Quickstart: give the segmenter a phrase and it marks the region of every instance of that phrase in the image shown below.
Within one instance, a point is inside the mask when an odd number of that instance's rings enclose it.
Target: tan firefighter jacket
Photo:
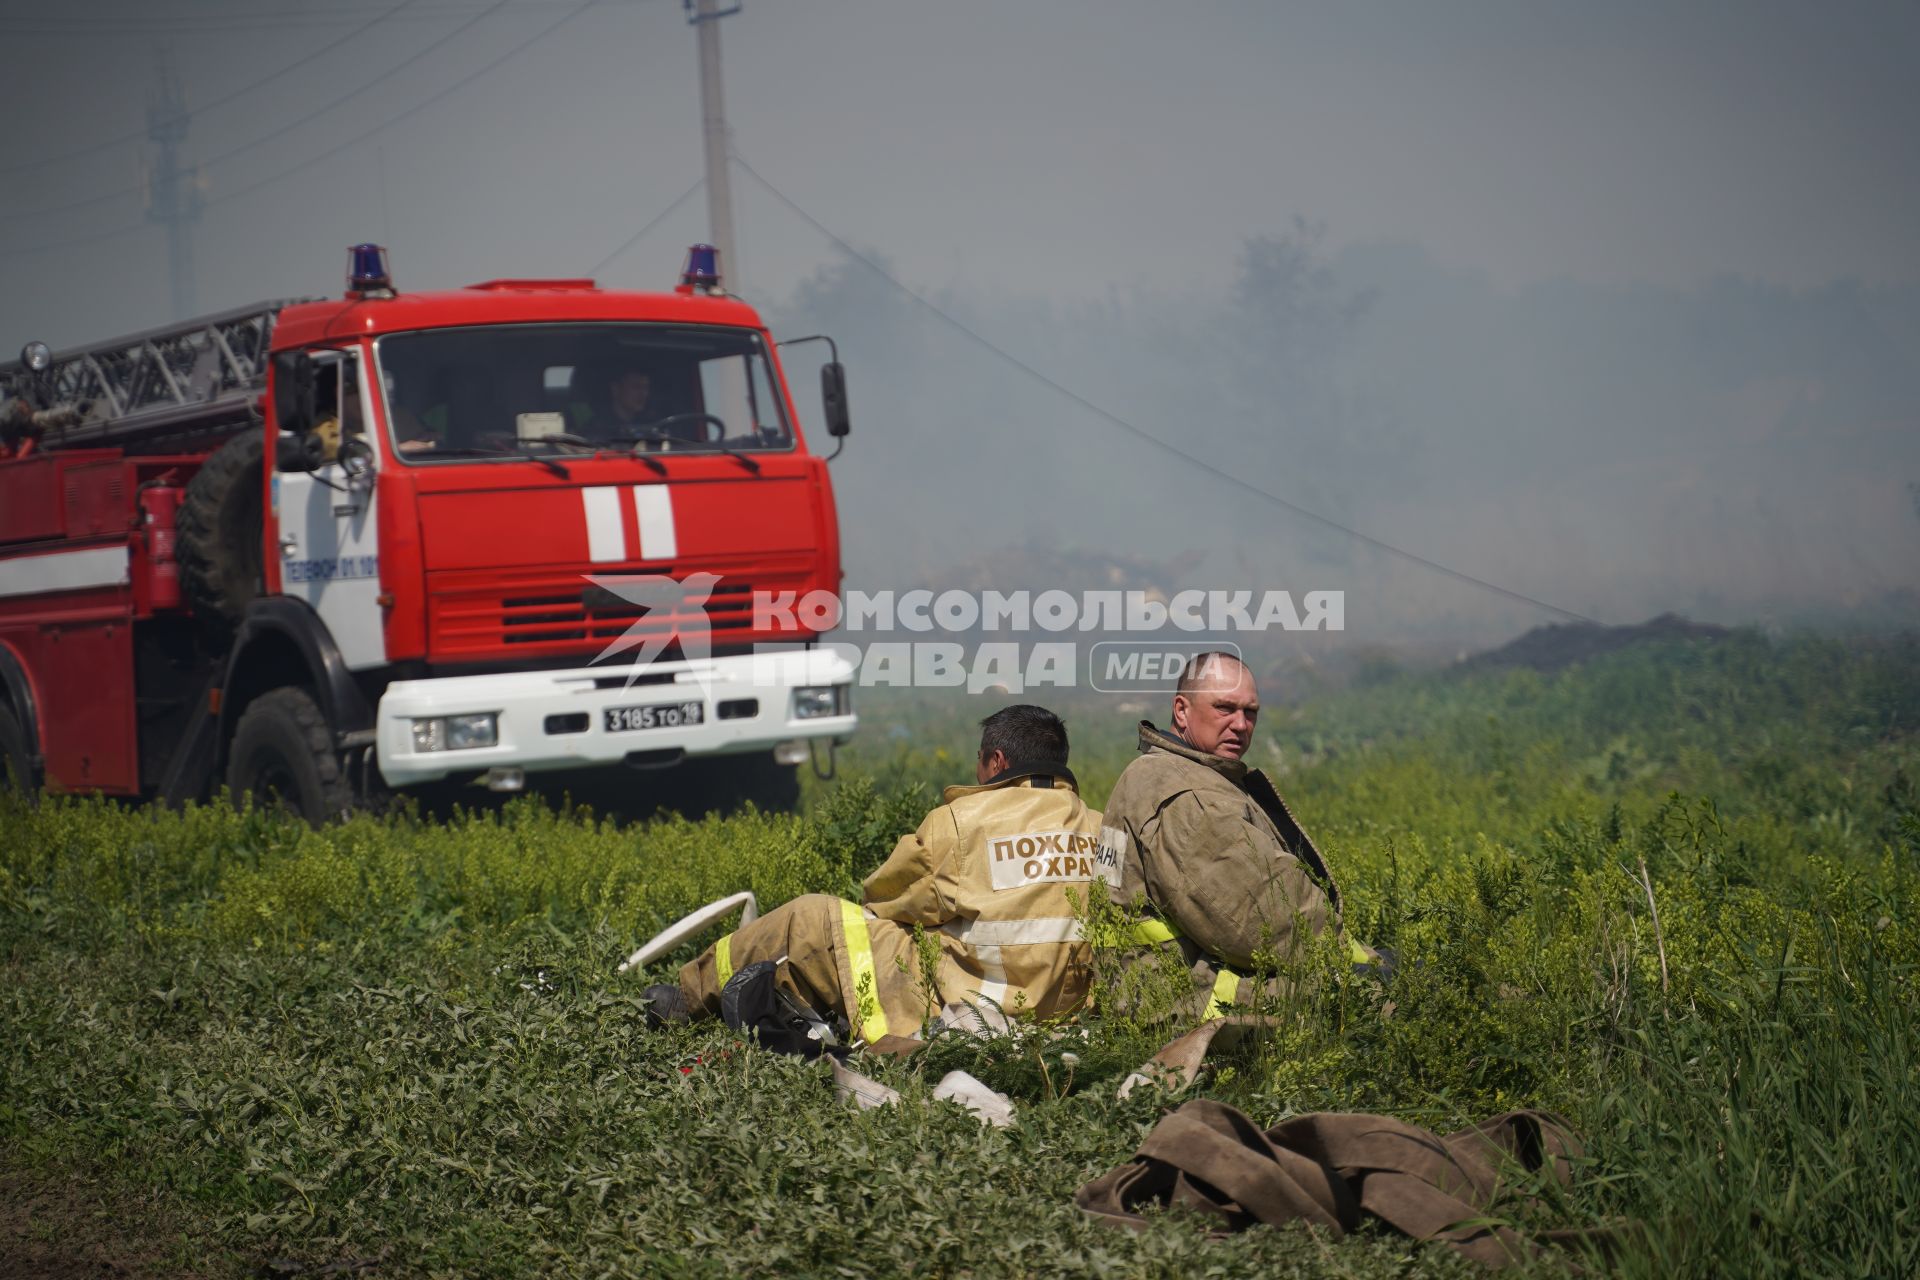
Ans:
[[[1166,927],[1155,934],[1151,922],[1134,936],[1139,941],[1179,940],[1188,962],[1222,972],[1221,1000],[1231,1000],[1237,981],[1231,974],[1251,968],[1255,951],[1270,951],[1285,958],[1306,938],[1340,927],[1338,890],[1323,858],[1263,772],[1195,749],[1144,721],[1139,728],[1140,755],[1121,773],[1105,811],[1099,861],[1120,880],[1113,898],[1124,905],[1141,900]]]
[[[1006,776],[980,786],[950,786],[914,834],[903,837],[885,863],[864,881],[863,904],[877,919],[922,926],[939,950],[933,973],[942,1004],[992,1002],[1011,1015],[1049,1017],[1071,1013],[1084,1003],[1089,987],[1088,951],[1069,891],[1085,906],[1087,886],[1096,875],[1095,854],[1102,816],[1081,801],[1074,778],[1064,767],[1032,768],[1017,764]]]

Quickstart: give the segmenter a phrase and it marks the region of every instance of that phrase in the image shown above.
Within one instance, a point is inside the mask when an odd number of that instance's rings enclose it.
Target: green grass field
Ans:
[[[692,907],[747,886],[769,904],[814,889],[848,894],[947,782],[970,778],[975,723],[994,699],[872,694],[841,781],[809,788],[805,814],[612,825],[524,805],[444,824],[366,818],[321,832],[217,806],[176,813],[64,800],[0,811],[0,1199],[0,1267],[70,1275],[103,1258],[147,1274],[296,1274],[338,1261],[379,1260],[373,1275],[1097,1275],[1102,1276],[1469,1275],[1469,1263],[1371,1230],[1340,1240],[1263,1229],[1218,1242],[1177,1216],[1136,1235],[1091,1225],[1070,1204],[1076,1186],[1122,1161],[1176,1099],[1149,1092],[1116,1102],[1115,1085],[1168,1030],[1089,1019],[1070,1068],[1056,1039],[943,1042],[914,1059],[868,1067],[907,1095],[903,1107],[859,1114],[836,1100],[823,1069],[750,1049],[717,1025],[648,1034],[617,962],[639,940]],[[1293,707],[1272,705],[1254,752],[1330,855],[1357,934],[1400,952],[1391,1018],[1364,982],[1335,982],[1283,1009],[1281,1034],[1223,1065],[1201,1088],[1267,1123],[1307,1110],[1383,1110],[1444,1130],[1516,1105],[1558,1110],[1590,1141],[1590,1158],[1554,1223],[1640,1222],[1617,1268],[1630,1276],[1920,1274],[1920,920],[1920,646],[1739,636],[1622,653],[1565,673],[1402,676]],[[1088,798],[1098,804],[1132,753],[1132,714],[1077,698],[1063,702]],[[955,1066],[1013,1095],[1021,1122],[999,1132],[926,1095]]]

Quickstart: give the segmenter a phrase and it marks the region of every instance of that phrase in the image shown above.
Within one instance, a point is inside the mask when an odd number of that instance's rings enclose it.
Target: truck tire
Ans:
[[[8,706],[0,705],[0,789],[20,791],[31,801],[38,793],[38,781],[33,774],[31,746],[24,726]]]
[[[230,747],[227,780],[231,801],[238,806],[250,797],[256,807],[277,805],[295,813],[315,827],[352,810],[352,789],[333,744],[332,731],[323,712],[304,688],[275,688],[251,702],[239,718]]]
[[[177,553],[183,590],[197,617],[221,629],[236,626],[247,606],[262,591],[264,434],[255,428],[226,442],[208,458],[187,484],[177,517]]]

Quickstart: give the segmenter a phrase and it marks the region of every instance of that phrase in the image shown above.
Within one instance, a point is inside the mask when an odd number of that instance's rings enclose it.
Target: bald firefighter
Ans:
[[[1115,901],[1143,907],[1146,915],[1131,931],[1127,944],[1177,950],[1193,982],[1180,1011],[1210,1018],[1232,1003],[1250,1003],[1257,993],[1242,977],[1255,967],[1255,952],[1294,958],[1308,939],[1330,933],[1343,936],[1339,892],[1327,863],[1264,773],[1244,763],[1260,708],[1253,674],[1232,654],[1213,652],[1194,656],[1185,666],[1172,705],[1171,732],[1141,721],[1138,754],[1117,780],[1105,814],[1099,859],[1104,870],[1119,881]],[[1372,964],[1381,958],[1369,948],[1348,939],[1346,944],[1355,963]]]
[[[1064,723],[1044,707],[1017,704],[984,719],[974,786],[951,786],[915,833],[902,837],[885,863],[865,880],[861,905],[826,895],[802,896],[724,938],[680,971],[679,984],[651,987],[646,994],[656,1019],[719,1015],[721,991],[731,974],[761,960],[779,960],[777,986],[817,1011],[845,1018],[853,1036],[871,1043],[886,1035],[917,1037],[931,1017],[964,1005],[1017,1017],[1049,1018],[1074,1012],[1087,999],[1089,954],[1068,892],[1084,895],[1095,872],[1100,814],[1084,805],[1067,765],[1068,741]],[[925,955],[914,944],[916,925],[928,941]]]

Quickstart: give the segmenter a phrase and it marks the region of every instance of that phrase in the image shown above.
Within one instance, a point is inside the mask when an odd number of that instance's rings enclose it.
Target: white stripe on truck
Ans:
[[[590,561],[597,563],[622,561],[626,558],[624,534],[619,506],[618,488],[614,486],[584,487],[581,492],[587,527]]]
[[[661,561],[677,558],[677,540],[670,491],[665,484],[635,486],[634,501],[639,530],[640,558],[645,561]]]
[[[125,545],[24,556],[0,560],[0,597],[14,596],[126,584],[129,580],[130,551]]]

